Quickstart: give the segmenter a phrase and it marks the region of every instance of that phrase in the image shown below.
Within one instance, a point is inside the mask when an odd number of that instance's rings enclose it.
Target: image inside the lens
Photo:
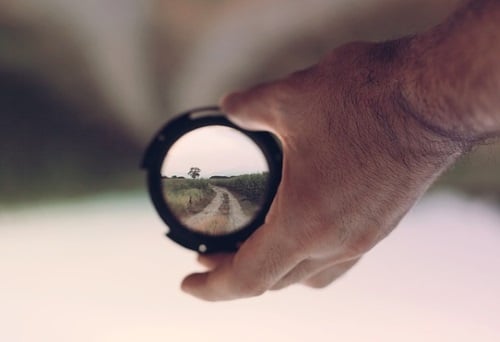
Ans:
[[[169,150],[164,161],[161,173],[164,198],[170,210],[183,226],[194,231],[209,235],[226,235],[239,230],[247,225],[253,219],[260,209],[267,193],[269,177],[269,169],[264,155],[260,148],[247,136],[235,129],[223,126],[208,126],[191,131],[180,138]]]

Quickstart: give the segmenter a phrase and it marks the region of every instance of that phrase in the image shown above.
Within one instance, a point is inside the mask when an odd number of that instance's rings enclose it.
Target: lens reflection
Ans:
[[[237,130],[223,126],[208,126],[191,131],[179,139],[170,149],[164,161],[162,168],[162,178],[164,197],[171,211],[186,228],[209,235],[223,235],[232,233],[246,226],[255,216],[261,207],[268,189],[269,169],[265,158],[259,147],[249,138]]]

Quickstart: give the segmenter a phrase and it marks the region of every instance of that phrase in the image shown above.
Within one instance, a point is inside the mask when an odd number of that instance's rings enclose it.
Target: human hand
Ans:
[[[245,128],[271,131],[278,136],[282,143],[284,157],[282,181],[264,224],[234,254],[200,255],[198,260],[208,268],[208,272],[188,275],[182,283],[183,290],[204,300],[226,300],[259,295],[269,290],[281,289],[295,283],[300,283],[317,288],[326,286],[342,275],[376,244],[390,233],[404,215],[438,175],[460,154],[460,149],[451,142],[425,129],[408,112],[404,96],[400,90],[400,82],[404,77],[404,69],[398,63],[398,43],[380,44],[354,43],[337,49],[317,65],[278,81],[258,86],[250,90],[226,96],[221,103],[222,108],[235,123]]]

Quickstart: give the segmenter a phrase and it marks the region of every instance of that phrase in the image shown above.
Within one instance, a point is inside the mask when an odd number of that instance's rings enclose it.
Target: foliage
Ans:
[[[195,179],[199,177],[201,172],[201,169],[197,167],[191,167],[187,174],[193,179]]]
[[[268,173],[260,173],[258,174],[248,174],[237,176],[232,177],[225,179],[211,179],[209,183],[219,186],[227,188],[229,190],[254,203],[260,204],[267,190]]]
[[[185,217],[201,211],[212,200],[216,193],[209,187],[209,180],[203,179],[164,178],[163,182],[164,192],[168,206],[177,217]]]

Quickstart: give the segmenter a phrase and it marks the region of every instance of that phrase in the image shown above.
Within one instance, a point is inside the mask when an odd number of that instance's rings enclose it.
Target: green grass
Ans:
[[[268,173],[260,173],[258,174],[247,174],[224,179],[211,179],[209,183],[226,188],[233,193],[240,203],[245,214],[252,217],[261,206],[267,191]]]
[[[166,200],[168,205],[175,215],[181,218],[190,216],[201,211],[211,202],[216,193],[210,188],[210,184],[223,187],[231,191],[238,200],[244,211],[248,216],[253,216],[260,207],[267,190],[268,173],[261,173],[259,174],[248,174],[232,177],[225,179],[175,179],[169,178],[163,180],[164,192]]]
[[[209,186],[208,180],[204,179],[163,179],[164,194],[169,207],[177,217],[184,217],[195,214],[201,211],[211,202],[215,195],[215,193]]]

